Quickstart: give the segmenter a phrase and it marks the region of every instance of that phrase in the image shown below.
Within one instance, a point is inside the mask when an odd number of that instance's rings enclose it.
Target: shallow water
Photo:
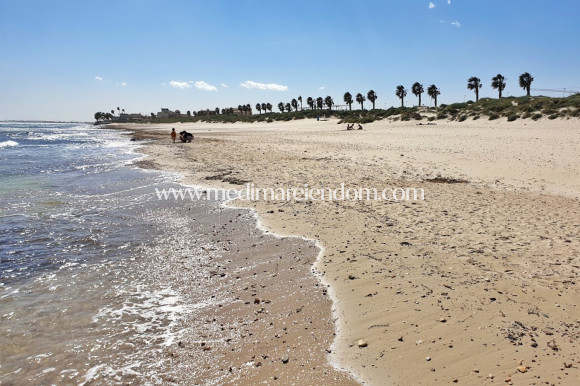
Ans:
[[[188,244],[195,245],[197,237],[189,222],[198,213],[219,213],[219,202],[200,201],[188,203],[188,212],[174,202],[158,201],[154,188],[176,186],[172,175],[138,169],[132,164],[138,157],[136,144],[117,132],[84,125],[64,124],[0,123],[0,385],[101,382],[111,384],[129,382],[164,384],[163,375],[170,371],[172,358],[166,352],[187,330],[183,325],[184,317],[199,305],[184,299],[184,295],[171,279],[171,273],[165,262],[168,254],[175,253],[175,233],[188,232]],[[201,255],[191,246],[190,256],[202,263]]]

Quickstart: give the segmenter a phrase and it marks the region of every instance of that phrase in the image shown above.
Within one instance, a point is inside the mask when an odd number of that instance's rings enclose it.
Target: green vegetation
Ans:
[[[543,96],[533,97],[505,97],[498,99],[483,98],[475,103],[457,103],[449,105],[441,105],[438,111],[438,119],[445,119],[462,121],[465,120],[464,116],[471,116],[474,120],[486,115],[491,120],[498,119],[504,117],[510,121],[514,121],[520,118],[537,120],[543,117],[548,117],[552,119],[559,118],[580,117],[580,93],[566,98],[552,98]]]
[[[351,104],[355,102],[348,91],[344,96],[344,100],[347,104],[348,110],[332,110],[334,104],[331,97],[313,99],[309,97],[303,110],[298,108],[298,102],[301,98],[285,104],[281,102],[277,105],[280,112],[273,112],[271,103],[255,105],[257,111],[253,115],[245,109],[238,108],[238,112],[243,111],[242,115],[235,114],[233,109],[223,109],[220,114],[206,115],[183,115],[179,117],[160,119],[153,116],[147,117],[146,122],[157,123],[202,122],[228,123],[241,122],[266,122],[300,120],[298,119],[334,118],[339,119],[339,123],[359,123],[363,124],[386,119],[393,121],[404,121],[425,120],[432,122],[439,120],[445,120],[462,122],[470,119],[475,120],[482,119],[495,120],[503,118],[510,122],[522,119],[538,120],[542,118],[553,119],[580,118],[580,93],[564,98],[554,98],[542,96],[504,97],[500,99],[483,98],[476,102],[470,101],[464,103],[442,104],[437,108],[431,107],[393,107],[386,109],[358,110],[351,110]],[[95,114],[95,119],[99,122],[110,122],[113,117],[114,109],[111,113],[99,112]],[[432,84],[427,92],[435,100],[440,91]],[[400,85],[397,89],[397,94],[402,100],[406,95],[406,90]],[[355,100],[362,105],[366,99],[360,92]],[[373,104],[377,94],[368,92],[373,98],[368,98]]]

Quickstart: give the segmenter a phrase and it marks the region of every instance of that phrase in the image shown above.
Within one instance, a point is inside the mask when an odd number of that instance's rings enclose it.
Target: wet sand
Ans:
[[[436,126],[417,126],[413,123],[374,122],[361,131],[348,131],[335,120],[321,121],[306,120],[267,124],[173,124],[197,136],[193,144],[172,144],[168,135],[172,125],[127,125],[140,136],[155,139],[142,150],[149,156],[144,162],[147,166],[182,172],[186,183],[208,186],[242,188],[247,181],[258,187],[339,187],[341,183],[356,187],[419,187],[425,189],[425,201],[236,201],[230,204],[255,209],[266,229],[280,235],[296,235],[319,241],[324,250],[312,267],[328,290],[317,304],[328,309],[327,317],[315,316],[313,322],[336,320],[337,337],[331,346],[332,334],[327,335],[328,360],[348,370],[362,382],[375,385],[446,384],[579,384],[578,344],[580,329],[578,270],[580,266],[580,166],[580,133],[578,120],[501,122],[495,121],[438,122]],[[259,366],[261,380],[274,376],[270,368]],[[294,373],[296,384],[308,384]],[[365,340],[367,347],[358,347],[359,340]],[[281,312],[269,322],[280,321]],[[302,371],[318,374],[305,366]],[[279,342],[271,341],[278,351]],[[302,319],[297,324],[307,327]]]

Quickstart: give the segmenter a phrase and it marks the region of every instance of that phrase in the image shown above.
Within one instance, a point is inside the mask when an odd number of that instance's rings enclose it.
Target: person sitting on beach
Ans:
[[[184,130],[185,131],[180,132],[180,139],[182,143],[191,143],[194,138],[194,136],[190,133],[189,133]]]
[[[177,135],[176,130],[175,132],[175,128],[172,128],[171,134],[172,142],[175,143]]]
[[[358,124],[358,130],[363,130],[363,128],[361,124]],[[353,125],[354,127],[354,124]]]
[[[347,124],[347,130],[354,130],[354,124]]]

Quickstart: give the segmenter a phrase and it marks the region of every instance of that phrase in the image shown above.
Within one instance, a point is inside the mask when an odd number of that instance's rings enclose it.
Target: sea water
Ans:
[[[203,297],[184,300],[184,295],[171,279],[171,269],[165,262],[170,254],[181,253],[195,258],[201,242],[194,229],[192,213],[218,219],[221,208],[219,203],[204,201],[189,203],[187,216],[179,204],[160,201],[155,194],[155,187],[164,188],[175,186],[175,176],[155,171],[144,171],[133,164],[140,156],[136,151],[139,144],[119,132],[87,124],[31,123],[0,122],[0,384],[80,384],[96,382],[107,384],[167,384],[164,376],[170,371],[172,358],[169,350],[187,330],[183,318],[205,303]],[[212,243],[207,237],[202,243]]]

